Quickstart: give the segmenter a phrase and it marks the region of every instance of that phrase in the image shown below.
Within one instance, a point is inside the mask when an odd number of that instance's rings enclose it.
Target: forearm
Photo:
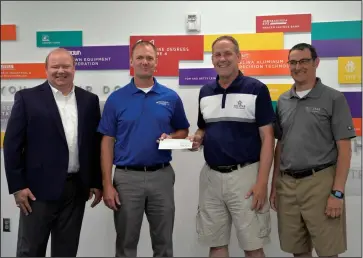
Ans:
[[[170,136],[174,139],[184,139],[188,136],[189,130],[190,129],[179,129],[181,130],[176,130],[175,132],[170,134]]]
[[[351,150],[349,147],[349,150],[343,151],[339,151],[338,154],[337,162],[336,167],[336,171],[333,188],[334,190],[338,190],[342,192],[346,191],[345,190],[345,187],[349,171],[350,166],[351,154]]]
[[[260,162],[257,181],[258,182],[262,184],[266,184],[267,185],[274,155],[274,138],[271,136],[267,136],[267,135],[262,139],[262,143],[260,155]]]
[[[114,154],[114,142],[113,138],[106,136],[104,136],[101,143],[101,163],[102,177],[102,181],[103,187],[112,184],[112,170]]]
[[[202,140],[204,138],[205,130],[203,129],[199,129],[201,128],[197,129],[197,132],[196,130],[195,135],[198,135]]]
[[[277,179],[278,174],[280,171],[280,162],[281,148],[281,144],[279,140],[276,145],[274,157],[274,166],[273,170],[272,185],[274,185]]]

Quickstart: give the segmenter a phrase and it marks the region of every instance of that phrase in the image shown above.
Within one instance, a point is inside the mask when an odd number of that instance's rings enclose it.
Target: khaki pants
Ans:
[[[295,179],[285,174],[279,176],[276,183],[277,199],[277,207],[278,227],[281,249],[286,252],[291,253],[301,253],[310,252],[313,246],[319,256],[332,256],[340,254],[346,251],[347,247],[346,236],[345,204],[343,208],[343,214],[338,218],[330,218],[325,215],[327,201],[333,186],[335,173],[335,166],[332,166],[317,172],[314,175],[300,179]]]
[[[245,195],[256,182],[259,163],[254,163],[229,173],[223,173],[210,169],[206,164],[203,168],[200,174],[199,199],[199,205],[196,220],[196,226],[199,243],[211,247],[215,247],[228,245],[230,241],[231,228],[232,222],[235,227],[240,248],[246,251],[250,251],[262,248],[266,244],[270,242],[271,223],[270,220],[269,203],[267,200],[263,208],[258,212],[251,210],[253,196],[245,200]]]

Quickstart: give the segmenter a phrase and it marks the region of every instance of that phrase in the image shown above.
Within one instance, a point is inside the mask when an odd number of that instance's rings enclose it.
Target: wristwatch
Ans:
[[[332,194],[335,198],[342,199],[344,198],[344,193],[340,191],[336,190],[332,190],[331,192],[331,196]]]

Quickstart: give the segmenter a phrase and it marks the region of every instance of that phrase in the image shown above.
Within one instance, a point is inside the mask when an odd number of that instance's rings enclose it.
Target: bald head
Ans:
[[[48,66],[50,57],[54,54],[61,54],[66,55],[72,60],[73,66],[75,66],[75,62],[74,58],[69,52],[69,51],[63,48],[58,48],[54,50],[53,50],[48,54],[46,58],[45,63],[46,69]]]

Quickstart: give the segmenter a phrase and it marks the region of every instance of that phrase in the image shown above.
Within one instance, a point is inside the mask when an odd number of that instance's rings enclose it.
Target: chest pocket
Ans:
[[[255,122],[255,115],[256,99],[257,95],[247,94],[228,94],[226,98],[225,107],[222,111],[224,116],[230,118],[231,120],[249,122]]]

